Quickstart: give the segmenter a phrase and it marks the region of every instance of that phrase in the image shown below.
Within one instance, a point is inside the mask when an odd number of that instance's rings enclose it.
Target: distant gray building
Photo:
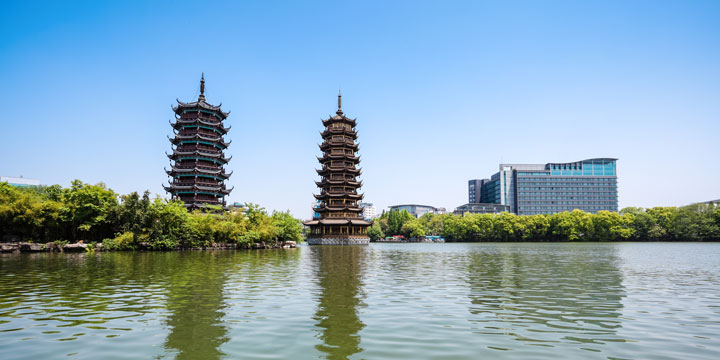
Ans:
[[[457,207],[453,213],[456,215],[462,215],[466,213],[477,214],[495,214],[503,212],[509,212],[511,208],[507,205],[488,203],[469,203]]]
[[[618,204],[616,158],[595,158],[569,163],[523,164],[500,164],[499,171],[489,179],[477,180],[470,180],[468,186],[468,197],[480,203],[495,203],[509,206],[510,212],[521,215],[550,214],[577,209],[590,213],[596,213],[602,210],[618,212]]]
[[[446,213],[446,208],[440,208],[427,205],[411,204],[404,204],[400,205],[389,206],[390,211],[396,211],[407,210],[409,213],[418,218],[427,213],[442,214]]]
[[[484,184],[491,180],[488,179],[474,179],[468,181],[468,203],[481,203],[481,190]]]

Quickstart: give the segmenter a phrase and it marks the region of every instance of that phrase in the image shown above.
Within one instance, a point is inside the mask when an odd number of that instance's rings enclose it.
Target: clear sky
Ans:
[[[467,202],[467,179],[490,177],[501,163],[569,162],[594,157],[618,157],[620,207],[678,205],[720,198],[720,1],[304,1],[261,1],[250,2],[162,1],[4,1],[0,13],[0,98],[4,102],[0,125],[0,175],[38,178],[45,184],[68,185],[75,177],[89,183],[103,182],[119,193],[148,190],[163,196],[168,160],[171,108],[177,98],[188,102],[198,98],[200,72],[205,72],[207,100],[231,111],[229,132],[233,192],[227,200],[258,203],[269,209],[290,210],[298,217],[309,218],[319,149],[321,121],[335,111],[338,87],[342,87],[344,113],[357,119],[366,199],[382,209],[396,203],[418,203],[453,208]]]

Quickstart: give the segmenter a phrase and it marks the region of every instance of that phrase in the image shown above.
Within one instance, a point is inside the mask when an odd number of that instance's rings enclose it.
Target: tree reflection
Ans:
[[[492,251],[472,253],[467,280],[470,287],[471,313],[477,315],[469,320],[481,326],[477,333],[510,336],[515,340],[536,344],[558,342],[596,343],[602,341],[623,341],[613,338],[621,324],[619,318],[623,306],[621,301],[625,294],[622,284],[622,274],[618,267],[617,248],[587,244],[547,244],[542,251],[537,251],[537,245],[525,247],[521,244],[514,247],[497,248]]]
[[[232,258],[227,254],[208,252],[190,252],[179,254],[177,263],[173,265],[176,271],[168,276],[167,306],[170,313],[167,322],[169,332],[165,344],[165,348],[170,351],[177,350],[177,359],[216,359],[224,355],[220,350],[220,346],[229,340],[227,334],[229,329],[223,324],[224,310],[227,306],[224,291],[226,276],[225,271],[228,267],[227,262]]]
[[[315,347],[326,354],[326,359],[345,359],[354,354],[361,352],[359,331],[363,329],[365,325],[360,320],[358,314],[358,307],[362,305],[362,276],[367,248],[356,246],[325,246],[308,248],[316,264],[317,274],[317,281],[320,287],[320,292],[317,311],[314,317],[319,337],[323,342]]]

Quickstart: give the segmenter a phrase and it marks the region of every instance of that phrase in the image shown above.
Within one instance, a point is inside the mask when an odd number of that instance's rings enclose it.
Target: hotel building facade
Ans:
[[[577,209],[590,213],[596,213],[602,210],[618,212],[617,172],[616,163],[618,159],[610,158],[595,158],[568,163],[526,164],[500,164],[498,173],[492,175],[490,179],[474,179],[468,181],[468,198],[471,203],[495,203],[509,206],[510,212],[520,215],[550,214]]]

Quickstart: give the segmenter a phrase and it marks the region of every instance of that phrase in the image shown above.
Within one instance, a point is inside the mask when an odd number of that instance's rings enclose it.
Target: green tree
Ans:
[[[302,241],[302,222],[298,219],[295,218],[290,215],[289,211],[286,212],[273,212],[272,219],[271,217],[273,227],[276,229],[276,239],[282,241]]]
[[[111,213],[115,210],[114,208],[118,205],[117,196],[111,189],[106,188],[105,184],[101,183],[94,185],[86,184],[78,180],[74,180],[70,188],[64,190],[62,198],[62,206],[60,210],[60,220],[68,227],[72,240],[79,240],[81,237],[87,240],[99,240],[112,234],[111,223]]]
[[[407,238],[413,238],[422,237],[426,235],[426,230],[424,225],[422,221],[415,218],[414,218],[404,221],[401,230],[401,234]]]
[[[370,238],[371,241],[376,241],[385,237],[385,234],[382,229],[379,219],[376,219],[373,224],[368,228],[367,233]]]

